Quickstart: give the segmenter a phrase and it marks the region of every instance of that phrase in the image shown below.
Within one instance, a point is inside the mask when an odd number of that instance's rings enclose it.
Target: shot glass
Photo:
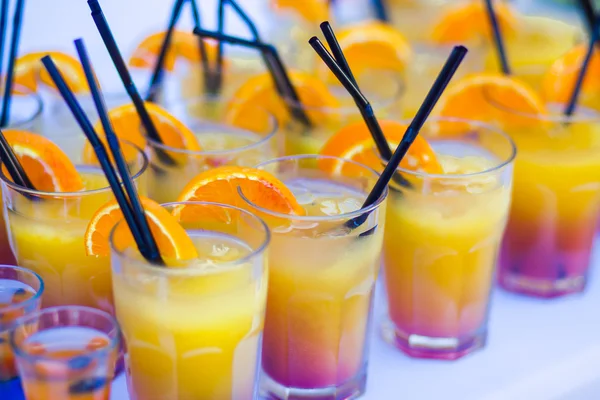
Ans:
[[[599,111],[578,107],[573,116],[567,117],[562,113],[566,105],[549,105],[549,113],[544,115],[522,113],[489,94],[489,101],[497,113],[497,122],[514,140],[519,150],[515,165],[514,191],[509,221],[500,256],[499,284],[506,290],[539,297],[555,297],[582,291],[585,287],[591,261],[590,257],[600,213],[600,119]]]
[[[120,331],[114,318],[108,313],[87,307],[73,306],[60,306],[39,311],[20,319],[10,335],[10,343],[15,355],[16,364],[21,377],[26,399],[109,399],[111,386],[119,350]]]
[[[165,108],[194,132],[201,148],[197,151],[178,149],[147,138],[150,167],[148,174],[148,192],[150,197],[162,203],[176,200],[179,194],[188,182],[200,172],[216,167],[225,165],[252,166],[264,161],[281,155],[282,149],[281,133],[276,119],[261,106],[248,106],[248,115],[234,120],[227,116],[228,103],[220,98],[206,97],[186,100],[167,102]],[[161,156],[166,153],[175,163],[166,164]]]
[[[0,265],[0,398],[4,399],[19,400],[25,399],[20,380],[14,362],[14,355],[9,343],[9,332],[15,325],[17,318],[28,316],[39,309],[41,297],[44,290],[44,285],[39,275],[23,268],[9,265]]]
[[[126,359],[129,397],[133,400],[144,400],[158,397],[168,399],[217,399],[254,400],[259,348],[264,323],[267,283],[267,268],[266,251],[269,244],[270,234],[264,222],[253,214],[235,207],[213,203],[190,202],[165,204],[165,209],[177,216],[196,246],[200,257],[174,268],[151,265],[129,248],[123,249],[112,232],[111,245],[114,290],[117,316],[122,328],[128,351]]]
[[[15,183],[1,170],[0,177],[2,185],[4,214],[9,235],[9,239],[19,264],[39,274],[47,285],[42,302],[43,307],[50,307],[62,305],[77,305],[93,307],[112,313],[113,309],[110,269],[110,263],[108,257],[87,256],[84,236],[88,223],[99,208],[114,197],[102,170],[94,157],[92,160],[83,149],[86,142],[84,134],[63,136],[61,141],[54,141],[73,162],[84,182],[84,189],[77,192],[47,192],[26,188]],[[130,171],[142,194],[146,192],[142,179],[148,164],[147,158],[142,150],[132,144],[122,141],[122,150],[127,156]]]
[[[383,337],[389,343],[412,357],[454,360],[483,347],[486,342],[490,297],[497,257],[509,210],[515,147],[509,137],[492,126],[465,120],[432,118],[425,125],[419,134],[428,140],[435,151],[444,171],[443,175],[397,169],[411,186],[395,186],[391,191],[387,217],[384,250],[384,278],[388,307],[387,319],[382,326]]]
[[[379,176],[376,172],[360,164],[333,157],[306,155],[281,158],[265,162],[257,167],[274,174],[289,187],[306,210],[306,216],[294,216],[272,212],[251,202],[241,193],[245,202],[269,223],[273,235],[269,255],[269,282],[267,310],[263,340],[260,396],[272,399],[354,399],[364,393],[367,378],[368,336],[370,328],[373,294],[379,269],[385,221],[386,190],[374,204],[364,209],[359,209]],[[346,222],[355,218],[365,221],[356,229],[346,228]]]

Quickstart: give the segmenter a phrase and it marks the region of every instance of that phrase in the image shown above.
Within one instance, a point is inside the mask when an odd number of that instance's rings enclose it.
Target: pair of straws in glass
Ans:
[[[570,117],[575,111],[584,80],[589,68],[588,68],[596,46],[600,46],[598,44],[600,37],[600,14],[596,13],[591,0],[579,0],[579,4],[584,15],[589,32],[590,39],[586,54],[583,60],[571,94],[563,113],[566,117]],[[511,74],[511,70],[506,53],[503,37],[497,17],[493,5],[492,0],[485,0],[485,4],[488,16],[492,29],[494,42],[502,73],[507,76]]]

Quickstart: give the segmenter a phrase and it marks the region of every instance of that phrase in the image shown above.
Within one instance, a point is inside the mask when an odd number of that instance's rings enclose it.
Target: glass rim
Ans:
[[[17,309],[26,307],[35,302],[40,300],[43,293],[45,289],[45,285],[43,280],[39,274],[29,269],[23,267],[12,265],[4,264],[0,264],[0,270],[5,268],[14,270],[32,275],[39,283],[39,289],[35,291],[35,295],[19,303],[11,304],[5,307],[0,308],[1,312],[11,311]]]
[[[61,305],[38,310],[31,314],[19,318],[10,333],[10,344],[15,354],[25,358],[32,359],[36,361],[43,360],[55,361],[54,358],[42,354],[38,355],[29,353],[21,346],[17,345],[15,336],[18,327],[23,325],[36,319],[40,319],[42,316],[67,310],[78,311],[78,313],[83,313],[94,314],[98,317],[104,318],[112,324],[112,329],[106,335],[109,339],[109,345],[106,347],[90,350],[84,354],[87,356],[94,356],[108,354],[119,346],[121,331],[116,318],[109,313],[105,311],[90,307],[75,305]],[[62,328],[81,325],[67,325],[65,326],[57,326],[56,328]],[[41,331],[39,329],[36,333]]]
[[[243,193],[240,186],[237,189],[238,193],[245,202],[252,207],[262,213],[275,217],[288,220],[319,222],[323,222],[350,219],[366,214],[370,213],[379,208],[388,196],[389,185],[387,185],[383,192],[375,202],[369,206],[364,208],[360,208],[354,211],[331,216],[304,216],[285,214],[270,210],[255,204],[248,199]],[[330,159],[350,164],[363,169],[373,174],[376,181],[380,174],[375,170],[363,164],[350,160],[338,157],[313,154],[305,154],[303,155],[296,155],[280,157],[257,164],[254,168],[260,169],[266,165],[271,164],[279,163],[292,160],[302,160],[314,158]]]
[[[149,146],[174,153],[191,156],[211,156],[231,154],[235,154],[255,149],[274,139],[280,128],[276,117],[268,111],[266,107],[256,106],[256,108],[265,112],[269,120],[269,132],[257,141],[244,146],[222,150],[191,150],[172,147],[159,142],[145,135],[144,136]],[[219,97],[209,96],[204,96],[197,96],[187,99],[183,98],[179,98],[165,104],[165,109],[169,110],[169,105],[178,104],[187,104],[194,101],[203,102],[227,102]],[[208,121],[202,118],[197,119],[201,123],[209,123],[225,131],[231,131],[248,132],[252,134],[257,134],[257,132],[247,129],[221,123]]]
[[[36,103],[36,108],[33,114],[25,119],[14,122],[15,121],[11,122],[11,119],[9,115],[9,124],[2,129],[9,129],[18,130],[42,116],[44,109],[44,103],[40,95],[35,91],[25,86],[14,82],[13,87],[13,92],[16,87],[26,93],[22,94],[13,93],[13,97],[26,97],[34,99],[35,105]]]
[[[160,204],[163,208],[185,205],[213,206],[237,211],[253,219],[264,231],[264,239],[259,246],[254,247],[249,254],[243,257],[230,261],[221,262],[217,265],[225,267],[209,272],[195,269],[185,268],[172,268],[150,264],[147,260],[137,257],[132,257],[132,255],[117,249],[113,242],[114,233],[119,225],[126,222],[123,218],[119,220],[111,230],[109,237],[109,244],[111,252],[124,259],[132,261],[141,268],[150,271],[158,272],[165,275],[180,276],[184,275],[197,276],[218,274],[224,272],[228,272],[232,269],[226,267],[233,267],[250,262],[254,258],[264,253],[271,241],[271,232],[264,220],[257,215],[247,210],[231,205],[217,202],[199,201],[188,201],[184,202],[171,202]],[[195,259],[187,261],[187,263],[193,263]]]
[[[52,192],[30,189],[15,183],[8,179],[2,168],[0,168],[0,183],[8,187],[17,192],[35,197],[58,199],[62,199],[84,197],[106,192],[112,190],[110,185],[95,189],[86,189],[74,192]],[[142,157],[142,165],[138,172],[131,176],[133,181],[137,180],[147,169],[149,165],[149,159],[145,152],[140,147],[133,143],[126,140],[120,140],[121,145],[126,144],[137,150]],[[0,161],[0,166],[2,166],[2,161]],[[100,168],[103,175],[104,171]]]
[[[430,117],[426,123],[445,121],[449,122],[464,123],[481,128],[489,132],[493,132],[505,139],[510,147],[510,155],[503,160],[499,161],[493,166],[482,171],[463,174],[434,174],[421,171],[415,171],[397,166],[396,171],[416,177],[427,178],[452,179],[461,179],[489,174],[500,170],[514,162],[517,154],[517,149],[516,145],[510,136],[500,129],[490,124],[479,121],[453,117]],[[400,122],[409,125],[412,120],[405,120]],[[381,161],[381,157],[374,148],[374,150]],[[447,139],[452,141],[452,136]],[[439,139],[444,140],[441,136]]]
[[[484,89],[482,92],[484,97],[492,107],[502,112],[520,117],[543,122],[558,123],[587,123],[600,122],[600,110],[592,108],[580,106],[577,106],[574,113],[570,116],[565,116],[563,111],[566,107],[566,104],[556,103],[544,103],[548,112],[547,114],[525,112],[514,109],[495,100],[489,89]],[[548,106],[561,106],[558,111],[553,111],[553,108]],[[588,111],[590,112],[587,114],[582,114],[581,109]]]

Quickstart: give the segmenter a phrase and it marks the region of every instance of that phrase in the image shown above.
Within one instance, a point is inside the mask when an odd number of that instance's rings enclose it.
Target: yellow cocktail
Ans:
[[[25,159],[25,168],[38,183],[37,190],[28,189],[13,183],[6,176],[2,175],[4,206],[10,241],[19,264],[39,274],[47,285],[42,303],[44,307],[60,305],[84,305],[113,312],[109,261],[105,259],[87,256],[83,235],[89,220],[100,205],[112,198],[112,193],[98,164],[92,160],[84,159],[82,150],[85,138],[81,136],[62,137],[65,141],[50,149],[47,142],[30,151],[40,151],[42,162],[29,164],[29,160]],[[138,185],[142,183],[141,178],[147,167],[147,160],[142,150],[130,144],[123,142],[122,149],[132,155],[128,160],[131,172]],[[49,169],[59,166],[54,176],[37,179],[44,165]],[[21,143],[18,138],[9,140],[18,153]],[[51,190],[62,182],[64,186]],[[42,158],[48,154],[55,154],[49,158]],[[62,150],[61,156],[54,156]]]
[[[456,359],[483,346],[486,339],[489,301],[497,257],[509,210],[512,179],[512,164],[515,154],[514,145],[506,135],[483,124],[463,120],[433,119],[424,126],[420,135],[429,141],[442,168],[438,174],[402,169],[398,170],[412,186],[396,186],[391,192],[387,216],[384,252],[385,281],[388,300],[388,320],[384,325],[384,338],[410,356],[445,359]]]
[[[263,222],[254,215],[236,208],[212,203],[172,203],[164,208],[177,217],[196,247],[198,257],[174,267],[152,266],[131,248],[121,249],[116,239],[116,227],[111,238],[113,279],[117,317],[124,333],[128,351],[126,359],[130,398],[137,400],[151,400],[157,397],[175,399],[253,399],[259,346],[263,326],[267,288],[266,259],[265,251],[269,242],[269,232]]]
[[[312,156],[295,156],[264,162],[258,168],[272,173],[290,189],[307,214],[302,216],[277,213],[263,208],[247,199],[247,206],[265,216],[272,231],[272,240],[269,258],[269,284],[267,312],[263,339],[261,395],[284,399],[291,390],[296,398],[354,398],[365,391],[367,356],[366,347],[373,294],[379,268],[384,226],[386,191],[374,205],[363,210],[359,208],[378,177],[375,171],[356,163],[332,157]],[[345,224],[349,219],[366,216],[366,221],[356,229],[349,229]],[[340,163],[343,170],[348,166],[351,171],[330,170],[331,166]],[[243,196],[255,193],[241,189]]]

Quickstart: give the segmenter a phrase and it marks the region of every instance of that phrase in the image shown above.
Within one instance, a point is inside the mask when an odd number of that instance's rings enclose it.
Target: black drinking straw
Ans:
[[[204,87],[208,93],[214,93],[213,85],[212,72],[205,42],[202,38],[198,37],[198,47],[200,55],[200,61],[202,65],[202,71],[204,79],[203,81]],[[196,0],[188,0],[190,1],[192,16],[194,27],[202,28],[200,12]]]
[[[144,249],[140,249],[140,253],[150,255],[149,261],[159,262],[160,258],[160,252],[153,236],[138,194],[131,176],[117,137],[111,123],[102,93],[97,83],[95,74],[84,43],[82,39],[76,39],[74,43],[78,53],[95,106],[104,130],[106,139],[114,160],[126,193],[128,197],[133,217],[143,240]]]
[[[146,133],[152,140],[158,143],[162,143],[162,140],[158,132],[132,79],[106,19],[100,6],[98,0],[87,0],[92,16],[103,41],[123,84],[133,103],[139,116]],[[157,150],[157,154],[163,163],[174,166],[175,162],[171,156],[162,150]]]
[[[106,150],[81,106],[66,83],[62,75],[57,68],[51,57],[48,54],[41,59],[42,62],[73,115],[92,146],[128,225],[132,233],[140,253],[149,261],[155,263],[161,263],[160,254],[152,254],[147,251],[148,247],[144,240],[145,235],[143,235],[136,221],[146,217],[144,215],[136,217],[134,214],[135,210],[131,208],[124,191],[119,181],[119,178],[110,161]]]
[[[219,34],[224,34],[226,19],[225,20],[226,12],[226,5],[229,5],[233,10],[242,20],[246,25],[249,30],[254,41],[261,42],[260,34],[255,24],[249,16],[235,0],[220,0],[218,8],[218,23],[217,30]],[[216,77],[215,83],[216,85],[215,89],[217,92],[221,89],[223,77],[223,47],[222,42],[219,42],[217,50],[216,71],[215,73]],[[265,53],[261,53],[266,64],[270,63]]]
[[[2,77],[3,71],[4,48],[5,44],[8,16],[8,12],[9,12],[8,8],[9,4],[8,5],[8,0],[1,0],[0,7],[0,77]],[[0,82],[0,88],[1,86],[1,80]]]
[[[374,114],[372,107],[367,99],[361,92],[358,86],[355,78],[338,42],[334,32],[327,20],[321,24],[321,29],[333,53],[333,58],[332,56],[317,37],[312,37],[309,42],[313,48],[350,94],[353,98],[375,142],[377,148],[382,158],[387,161],[391,158],[392,152],[381,128]]]
[[[309,42],[313,48],[340,82],[350,94],[353,98],[359,109],[368,128],[372,135],[378,150],[383,159],[388,160],[392,157],[392,153],[379,124],[376,119],[373,108],[366,98],[336,62],[332,55],[328,51],[317,37],[312,37]]]
[[[199,36],[215,39],[220,43],[224,42],[235,45],[238,45],[258,50],[264,55],[264,59],[279,94],[290,100],[293,104],[288,101],[284,101],[292,116],[307,127],[311,127],[312,123],[304,111],[301,106],[301,102],[294,86],[288,74],[285,66],[274,46],[255,40],[253,41],[216,32],[195,28],[193,33]]]
[[[4,134],[0,128],[0,156],[2,163],[6,168],[14,183],[25,188],[36,190],[34,186],[24,170],[24,169],[4,135]]]
[[[164,74],[164,65],[169,48],[171,43],[174,30],[183,8],[183,5],[186,0],[175,0],[172,10],[172,12],[164,38],[153,70],[149,84],[146,101],[153,102],[155,101],[158,87],[162,82]]]
[[[377,19],[384,22],[388,22],[389,20],[388,12],[387,11],[387,7],[385,3],[385,0],[372,0],[373,8],[374,6],[375,15]]]
[[[362,206],[363,209],[372,205],[380,198],[400,163],[408,151],[451,79],[467,53],[467,49],[462,46],[455,46],[441,71],[415,116],[398,146]],[[368,212],[345,222],[345,226],[350,229],[355,229],[363,224],[368,217]],[[365,236],[372,233],[374,227],[366,231],[359,236]]]
[[[591,0],[579,0],[579,4],[585,18],[586,24],[587,24],[588,32],[590,32],[590,36],[592,36],[596,21],[596,13],[593,5]]]
[[[10,116],[10,109],[12,97],[12,92],[14,81],[14,73],[18,52],[23,15],[24,11],[25,0],[17,0],[13,20],[11,43],[9,51],[9,55],[7,73],[4,89],[4,93],[1,113],[0,118],[0,127],[4,127],[8,125]]]
[[[498,19],[493,7],[492,0],[485,0],[486,8],[489,20],[493,33],[496,51],[499,59],[502,72],[506,75],[510,75],[511,73],[507,56],[502,35],[501,30]]]
[[[577,106],[578,99],[583,85],[583,82],[588,71],[590,62],[599,38],[600,24],[600,16],[596,18],[596,24],[592,27],[590,40],[585,57],[580,68],[571,96],[564,111],[564,115],[568,117],[572,116]]]

